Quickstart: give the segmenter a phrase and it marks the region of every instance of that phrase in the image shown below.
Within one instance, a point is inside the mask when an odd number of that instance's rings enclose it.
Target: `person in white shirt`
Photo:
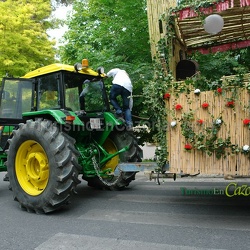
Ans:
[[[110,92],[109,98],[112,105],[116,111],[117,116],[121,116],[124,114],[126,125],[131,129],[133,125],[132,120],[131,108],[132,110],[132,92],[133,88],[131,80],[129,76],[126,71],[118,68],[114,68],[107,73],[107,77],[113,77],[112,86]],[[123,102],[123,106],[121,107],[118,102],[116,97],[120,95],[121,97]]]

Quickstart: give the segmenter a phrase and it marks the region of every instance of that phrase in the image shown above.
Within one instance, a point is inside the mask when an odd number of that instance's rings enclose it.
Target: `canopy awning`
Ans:
[[[191,52],[197,50],[204,54],[212,52],[223,51],[233,49],[244,48],[250,46],[250,0],[227,0],[223,2],[216,2],[206,7],[195,8],[193,7],[186,7],[172,13],[175,17],[175,31],[178,39],[186,48],[188,52]],[[221,32],[215,35],[208,34],[204,29],[203,25],[204,17],[208,16],[211,14],[218,14],[224,19],[224,26]]]

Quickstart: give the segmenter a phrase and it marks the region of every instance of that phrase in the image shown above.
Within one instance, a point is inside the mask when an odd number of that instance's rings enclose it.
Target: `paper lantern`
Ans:
[[[205,18],[204,27],[204,28],[207,33],[215,35],[215,34],[219,33],[222,29],[224,25],[224,21],[222,17],[220,15],[216,14],[211,14],[213,15],[210,15]]]

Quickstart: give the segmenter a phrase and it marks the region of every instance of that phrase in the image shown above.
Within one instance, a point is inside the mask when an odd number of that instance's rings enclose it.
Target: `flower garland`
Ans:
[[[181,110],[182,109],[182,105],[178,104],[175,106],[176,111],[177,110]]]
[[[249,155],[250,151],[250,147],[248,145],[244,145],[241,150],[238,145],[232,145],[230,135],[226,139],[218,138],[218,133],[223,123],[222,117],[218,117],[218,118],[214,120],[212,126],[208,126],[204,127],[203,132],[199,131],[198,133],[195,133],[192,126],[192,123],[194,119],[194,111],[189,111],[187,112],[183,112],[180,119],[179,119],[181,130],[182,135],[185,137],[186,143],[184,146],[185,151],[189,151],[193,149],[200,150],[207,153],[208,155],[212,155],[212,153],[215,153],[217,160],[229,153],[227,149],[231,149],[231,153],[235,154],[241,152],[246,155]],[[226,107],[235,107],[235,101],[231,99],[231,100],[226,103]],[[246,118],[243,121],[243,126],[248,126],[250,130],[250,119]],[[204,124],[204,119],[197,119],[195,123],[200,126]],[[175,110],[179,111],[183,109],[182,105],[179,103],[175,105]],[[209,105],[206,101],[200,106],[204,109],[208,109]],[[171,122],[171,127],[173,128],[177,126],[177,121],[175,120]],[[200,91],[195,91],[197,92],[193,94],[196,94]]]
[[[190,151],[192,149],[192,145],[188,144],[185,144],[184,148],[188,151]]]
[[[202,104],[202,108],[205,109],[207,109],[209,106],[209,104],[205,102]]]
[[[232,101],[228,101],[226,104],[227,107],[229,107],[233,108],[235,105],[235,104],[234,100],[230,100]]]
[[[163,96],[163,99],[169,99],[171,95],[169,93],[165,93]]]
[[[202,125],[204,122],[204,120],[200,119],[198,119],[197,122],[197,124]]]
[[[244,119],[243,122],[243,124],[246,128],[247,126],[250,131],[250,119]]]
[[[218,87],[220,88],[217,88],[217,93],[222,94],[222,88]]]

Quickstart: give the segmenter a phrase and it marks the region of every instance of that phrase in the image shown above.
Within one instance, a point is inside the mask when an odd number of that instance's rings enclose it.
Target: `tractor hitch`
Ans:
[[[126,162],[122,163],[119,163],[114,172],[114,175],[117,176],[118,176],[120,171],[125,172],[146,172],[148,171],[153,172],[157,170],[159,168],[156,162]],[[166,164],[163,170],[166,171],[168,170],[169,166],[170,165]]]

